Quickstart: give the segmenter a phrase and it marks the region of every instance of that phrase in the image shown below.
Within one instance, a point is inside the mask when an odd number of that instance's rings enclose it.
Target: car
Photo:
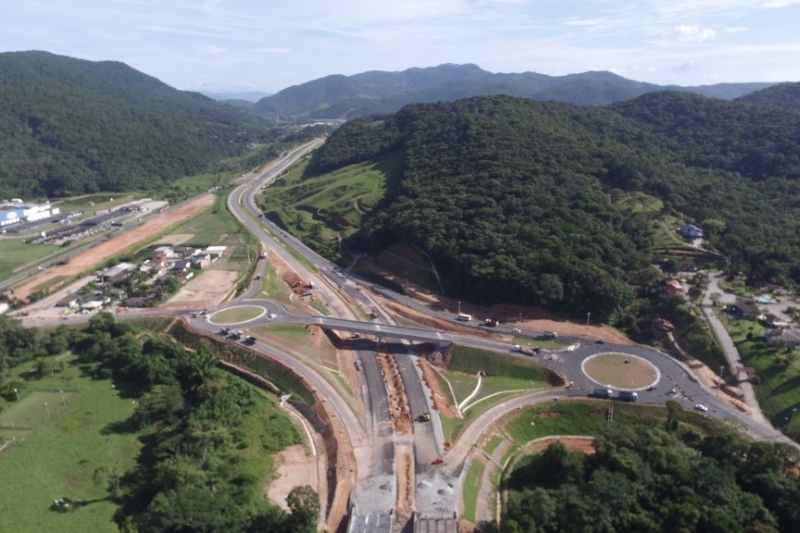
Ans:
[[[513,328],[512,332],[513,331],[515,333],[521,333],[521,329],[519,328]]]
[[[438,465],[443,464],[444,461],[442,457],[438,457],[432,461],[433,466],[434,465]]]
[[[702,412],[706,412],[708,411],[708,407],[702,404],[697,403],[697,404],[694,405],[694,409]]]

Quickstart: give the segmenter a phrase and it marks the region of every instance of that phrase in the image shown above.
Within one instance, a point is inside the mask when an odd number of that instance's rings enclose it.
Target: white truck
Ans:
[[[472,320],[472,316],[468,314],[460,313],[456,319],[458,321],[464,322],[468,322]]]

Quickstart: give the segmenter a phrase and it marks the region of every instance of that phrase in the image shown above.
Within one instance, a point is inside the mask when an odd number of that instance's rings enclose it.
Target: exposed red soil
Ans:
[[[393,355],[389,352],[377,346],[376,354],[387,388],[389,407],[392,417],[392,422],[395,432],[400,435],[409,434],[412,430],[412,423],[408,401],[400,374],[395,363]]]
[[[457,414],[450,402],[450,395],[441,388],[439,380],[436,377],[435,371],[426,359],[418,359],[425,383],[431,391],[432,397],[433,407],[443,415],[449,418],[458,418]]]

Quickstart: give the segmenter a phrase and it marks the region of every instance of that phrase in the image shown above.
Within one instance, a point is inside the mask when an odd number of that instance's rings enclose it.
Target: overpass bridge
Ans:
[[[307,317],[293,316],[292,321],[298,323],[315,324],[325,328],[365,335],[373,335],[382,339],[401,340],[407,340],[432,343],[440,347],[446,347],[454,342],[452,335],[442,332],[418,327],[402,326],[378,323],[369,323],[339,318],[325,317]]]

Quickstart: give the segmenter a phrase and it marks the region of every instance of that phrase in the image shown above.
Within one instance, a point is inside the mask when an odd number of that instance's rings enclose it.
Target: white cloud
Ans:
[[[711,28],[703,28],[697,25],[680,25],[675,27],[664,35],[666,38],[677,41],[684,42],[701,42],[716,37],[716,31]]]
[[[264,48],[258,48],[252,49],[253,52],[263,54],[285,54],[290,52],[289,48],[277,47],[266,47]]]
[[[196,50],[198,54],[208,55],[212,55],[221,54],[227,51],[226,49],[215,45],[209,45],[205,46],[201,46]]]

